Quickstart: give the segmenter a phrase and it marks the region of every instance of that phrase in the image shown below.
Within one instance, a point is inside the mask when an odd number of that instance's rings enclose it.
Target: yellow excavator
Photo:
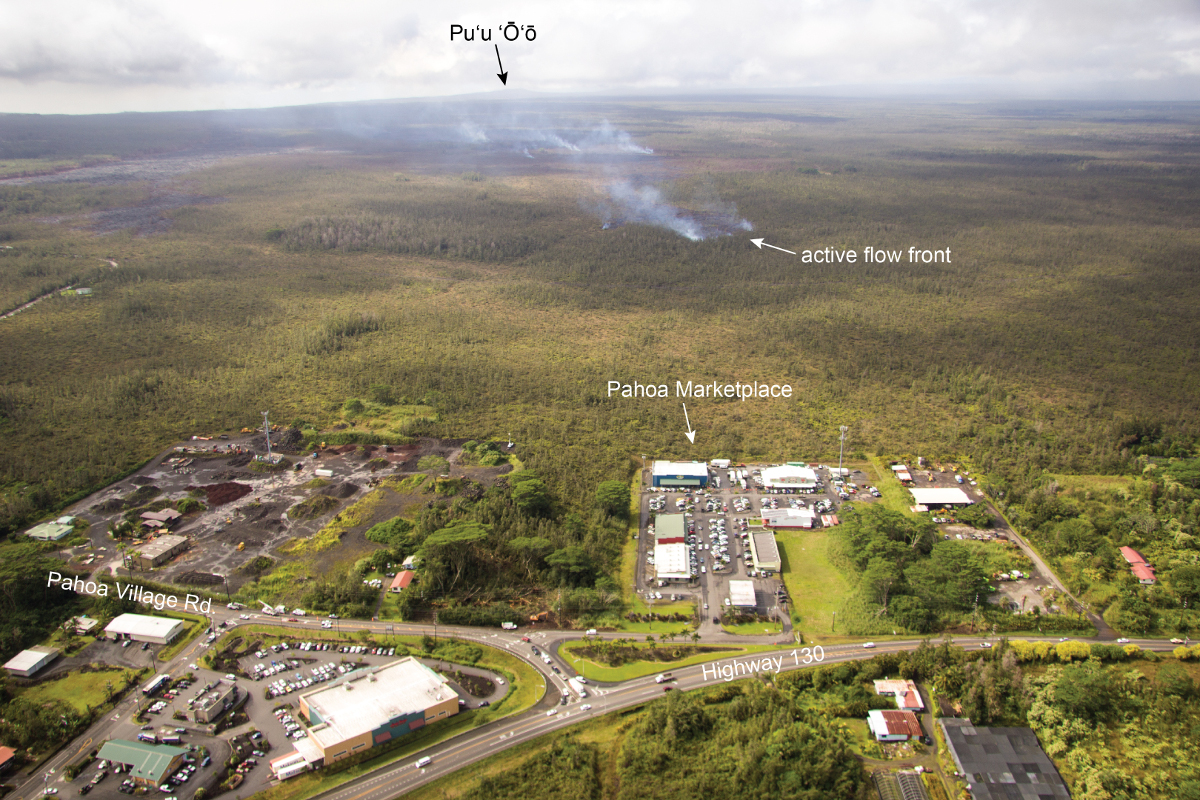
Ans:
[[[244,542],[240,542],[237,546],[237,551],[244,551],[245,547],[245,543]]]

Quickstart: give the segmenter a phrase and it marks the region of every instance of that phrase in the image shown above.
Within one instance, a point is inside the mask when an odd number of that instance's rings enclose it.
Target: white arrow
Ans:
[[[765,240],[761,238],[757,239],[751,239],[752,243],[756,245],[760,249],[765,246],[774,249],[787,253],[795,255],[795,252],[769,244],[765,244]]]
[[[688,438],[690,443],[694,444],[694,439],[696,431],[692,429],[687,413],[686,408],[686,404],[682,404],[685,415],[685,421],[687,422],[688,430],[686,434]]]

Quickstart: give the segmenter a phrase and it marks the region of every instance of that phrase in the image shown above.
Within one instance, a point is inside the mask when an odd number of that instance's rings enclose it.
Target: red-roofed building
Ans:
[[[1146,560],[1138,551],[1131,547],[1124,546],[1119,549],[1122,555],[1128,563],[1132,565],[1140,563],[1145,564]]]
[[[920,724],[915,714],[911,711],[889,710],[869,710],[868,715],[868,726],[878,741],[892,742],[897,741],[907,741],[911,739],[919,739],[923,734]]]
[[[410,585],[415,573],[409,570],[405,570],[397,574],[390,585],[389,591],[393,593],[399,593]]]
[[[901,679],[893,679],[891,680],[874,680],[874,687],[879,696],[894,696],[898,709],[910,711],[924,711],[924,706],[919,691],[914,681]]]
[[[1154,585],[1157,581],[1154,569],[1137,550],[1127,546],[1120,547],[1121,554],[1130,565],[1131,571],[1141,584],[1146,585]]]
[[[664,545],[667,544],[682,544],[686,543],[686,539],[683,537],[665,537],[656,539],[656,544]]]
[[[1131,570],[1133,574],[1139,581],[1142,585],[1152,585],[1156,583],[1156,576],[1153,568],[1143,563],[1131,565]]]
[[[4,746],[0,746],[0,773],[6,772],[15,765],[15,749]]]

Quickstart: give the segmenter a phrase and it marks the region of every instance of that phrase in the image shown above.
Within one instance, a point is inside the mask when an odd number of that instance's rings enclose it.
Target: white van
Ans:
[[[417,761],[414,766],[419,769],[422,769],[430,765],[432,761],[430,757],[423,757]]]

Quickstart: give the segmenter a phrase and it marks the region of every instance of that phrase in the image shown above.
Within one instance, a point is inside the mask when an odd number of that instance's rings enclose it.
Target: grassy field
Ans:
[[[1133,478],[1129,476],[1111,475],[1080,475],[1056,474],[1052,477],[1065,491],[1075,490],[1113,492],[1127,492],[1133,482]]]
[[[838,569],[828,560],[827,541],[830,534],[823,529],[809,531],[781,532],[776,536],[782,559],[784,581],[791,599],[794,626],[807,642],[827,642],[836,635],[835,620],[843,598],[850,587]]]
[[[737,635],[753,635],[778,634],[782,632],[782,624],[777,622],[757,623],[746,623],[738,625],[732,625],[722,624],[722,628],[725,632]]]
[[[753,645],[737,646],[719,645],[722,651],[697,655],[671,662],[647,661],[631,662],[615,668],[587,660],[577,655],[574,651],[586,645],[580,642],[569,642],[560,647],[560,654],[575,671],[586,678],[608,682],[617,682],[659,673],[681,667],[765,650],[774,649],[774,645]],[[671,649],[669,642],[656,646],[663,649]],[[645,643],[638,643],[637,647],[644,650],[649,646]],[[702,641],[697,644],[705,645]]]
[[[71,671],[63,678],[43,683],[19,692],[22,697],[34,703],[43,703],[56,700],[65,702],[73,706],[81,712],[96,708],[104,704],[108,698],[108,684],[116,691],[122,684],[122,670],[115,669],[110,671],[86,672],[78,670]]]

